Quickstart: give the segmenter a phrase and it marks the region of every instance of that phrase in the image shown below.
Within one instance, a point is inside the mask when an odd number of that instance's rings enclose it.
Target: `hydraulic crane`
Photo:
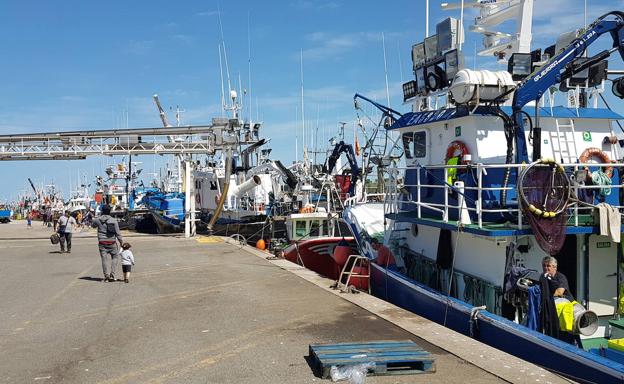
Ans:
[[[516,163],[528,162],[527,147],[525,138],[524,121],[522,109],[527,103],[533,100],[537,102],[550,87],[567,79],[579,72],[607,58],[615,51],[619,51],[622,60],[624,60],[624,12],[612,11],[600,17],[593,23],[577,38],[573,41],[561,52],[553,57],[538,70],[534,72],[522,81],[515,90],[512,103],[512,114],[511,121],[505,121],[513,130],[516,142]],[[575,63],[575,59],[580,58],[589,46],[604,33],[610,33],[613,40],[613,48],[605,50],[580,63]],[[539,145],[533,148],[539,158]],[[534,142],[539,144],[540,138],[534,136]]]

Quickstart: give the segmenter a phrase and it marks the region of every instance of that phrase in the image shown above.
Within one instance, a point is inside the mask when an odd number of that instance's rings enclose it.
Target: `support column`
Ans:
[[[186,160],[184,163],[184,167],[185,200],[185,237],[188,238],[192,237],[196,235],[195,207],[194,184],[191,171],[192,167],[191,161]]]

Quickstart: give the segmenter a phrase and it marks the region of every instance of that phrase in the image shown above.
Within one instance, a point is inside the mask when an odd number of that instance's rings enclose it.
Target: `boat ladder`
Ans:
[[[359,255],[350,255],[342,269],[337,282],[335,288],[345,293],[359,293],[359,292],[356,286],[356,279],[361,285],[362,279],[365,279],[369,295],[370,293],[370,265],[369,258]]]
[[[576,133],[573,119],[567,119],[570,121],[566,124],[562,124],[559,119],[555,119],[556,132],[550,131],[550,135],[553,157],[563,163],[576,163],[578,155],[577,148],[575,139]],[[557,142],[557,146],[555,146],[555,141]]]

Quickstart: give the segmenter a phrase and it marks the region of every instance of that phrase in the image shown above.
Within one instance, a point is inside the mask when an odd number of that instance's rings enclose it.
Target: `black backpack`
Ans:
[[[115,227],[115,222],[111,223],[107,221],[106,221],[101,222],[106,226],[106,237],[109,238],[115,238],[117,233]]]

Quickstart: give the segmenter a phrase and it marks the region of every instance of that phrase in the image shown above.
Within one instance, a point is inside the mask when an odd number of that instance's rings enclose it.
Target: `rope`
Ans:
[[[600,170],[596,170],[598,171],[593,172],[591,177],[592,181],[595,185],[604,186],[599,189],[599,195],[604,197],[611,194],[611,190],[610,186],[612,185],[612,181],[610,177],[604,172]]]

